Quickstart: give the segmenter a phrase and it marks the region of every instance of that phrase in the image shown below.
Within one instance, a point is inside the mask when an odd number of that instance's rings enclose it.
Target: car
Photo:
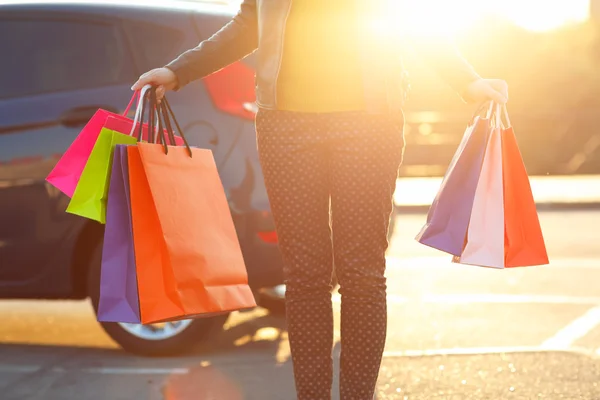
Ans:
[[[96,310],[98,304],[103,225],[64,212],[70,199],[45,181],[47,175],[98,108],[122,113],[132,93],[131,86],[142,72],[161,66],[215,32],[231,18],[233,10],[225,5],[198,2],[168,1],[127,2],[109,1],[40,1],[3,2],[0,12],[0,50],[4,56],[0,76],[0,299],[90,299]],[[227,196],[248,271],[249,283],[260,303],[261,290],[283,284],[282,261],[256,149],[253,58],[249,58],[222,70],[203,81],[196,82],[169,96],[169,100],[190,144],[213,151]],[[213,317],[150,325],[102,323],[104,329],[124,350],[147,356],[173,355],[186,351],[224,325],[228,316]]]

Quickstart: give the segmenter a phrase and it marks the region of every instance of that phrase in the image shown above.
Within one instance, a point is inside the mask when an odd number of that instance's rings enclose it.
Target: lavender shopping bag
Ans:
[[[115,149],[109,192],[101,269],[101,282],[98,315],[98,320],[104,322],[141,323],[140,316],[136,270],[131,219],[129,179],[127,153],[127,145],[117,145]]]
[[[490,119],[477,116],[466,130],[461,143],[444,177],[440,188],[429,210],[426,223],[416,238],[420,243],[456,256],[460,256],[464,247],[476,190],[480,175],[487,143],[491,130]]]

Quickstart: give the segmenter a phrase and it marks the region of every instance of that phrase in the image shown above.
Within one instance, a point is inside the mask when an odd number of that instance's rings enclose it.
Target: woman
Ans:
[[[395,49],[399,48],[396,35],[377,24],[385,14],[381,0],[244,0],[237,15],[215,35],[180,56],[164,68],[155,69],[141,76],[134,89],[150,84],[157,86],[158,96],[208,75],[257,50],[257,101],[259,109],[256,119],[258,148],[266,185],[285,263],[286,305],[289,335],[298,400],[323,400],[331,398],[332,370],[333,319],[330,289],[334,261],[342,298],[341,313],[341,348],[340,395],[342,400],[367,400],[373,398],[386,336],[386,280],[384,276],[388,226],[396,180],[404,149],[402,105],[404,99],[401,61]],[[474,102],[493,100],[503,104],[507,101],[507,86],[504,81],[481,79],[451,45],[433,41],[420,49],[425,58],[463,98]]]

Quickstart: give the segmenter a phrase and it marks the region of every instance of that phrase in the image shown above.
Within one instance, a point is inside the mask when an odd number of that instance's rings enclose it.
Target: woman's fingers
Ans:
[[[141,75],[137,81],[132,87],[132,90],[137,91],[135,90],[140,90],[145,86],[149,84],[151,85],[155,84],[156,70],[151,70]]]
[[[159,104],[165,95],[166,91],[166,89],[164,85],[159,85],[156,90],[156,96]]]
[[[160,102],[165,95],[167,90],[171,90],[177,86],[177,77],[172,71],[166,68],[157,68],[159,69],[154,69],[140,76],[137,82],[132,86],[132,90],[140,90],[147,85],[151,85],[156,87],[157,100]]]

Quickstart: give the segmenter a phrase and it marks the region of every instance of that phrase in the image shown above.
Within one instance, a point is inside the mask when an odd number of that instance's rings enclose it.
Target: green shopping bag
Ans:
[[[123,134],[105,127],[101,131],[85,166],[73,195],[67,208],[67,212],[100,222],[105,225],[106,219],[106,207],[114,150],[117,144],[130,145],[135,145],[138,140],[136,137]]]

